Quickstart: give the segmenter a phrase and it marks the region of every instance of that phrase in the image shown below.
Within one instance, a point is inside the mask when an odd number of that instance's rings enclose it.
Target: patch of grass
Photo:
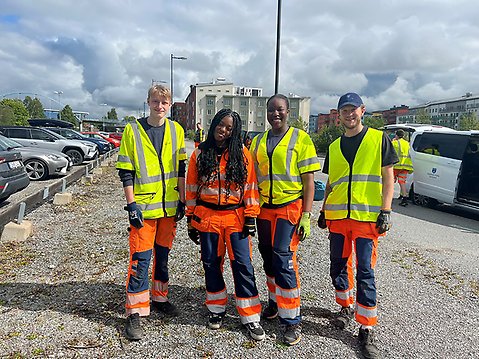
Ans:
[[[32,355],[37,356],[39,356],[45,354],[45,350],[40,348],[36,348],[32,350]]]
[[[30,334],[29,333],[26,337],[26,339],[31,340],[37,339],[39,337],[38,334],[34,333]]]
[[[248,340],[250,341],[246,341],[241,344],[242,347],[246,349],[252,349],[256,347],[257,346],[257,342],[252,340]]]

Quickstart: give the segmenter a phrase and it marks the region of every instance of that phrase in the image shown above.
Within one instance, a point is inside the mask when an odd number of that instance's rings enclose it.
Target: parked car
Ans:
[[[122,132],[112,132],[114,133],[110,133],[109,136],[111,138],[117,139],[117,140],[121,141],[122,137]]]
[[[413,162],[414,172],[413,184],[411,190],[415,203],[432,207],[439,203],[443,203],[464,209],[479,212],[479,131],[445,131],[432,130],[414,133],[411,138],[411,144],[410,155]]]
[[[22,161],[21,152],[10,149],[9,146],[0,139],[0,203],[3,202],[9,198],[9,196],[24,189],[29,185],[30,181]]]
[[[69,140],[51,131],[44,129],[35,127],[23,126],[0,126],[0,132],[7,137],[11,138],[24,145],[30,147],[44,148],[61,152],[69,156],[72,160],[74,165],[79,165],[85,160],[90,160],[96,158],[98,155],[98,151],[97,146],[87,141]]]
[[[63,153],[57,151],[25,146],[13,140],[2,135],[0,135],[0,142],[6,145],[9,150],[19,151],[22,157],[22,161],[24,165],[29,178],[33,181],[45,179],[52,175],[66,175],[68,170],[74,165],[70,157]]]
[[[98,148],[100,154],[108,153],[111,149],[109,142],[103,139],[93,138],[88,137],[77,131],[73,129],[56,127],[49,127],[45,128],[56,133],[68,139],[80,140],[87,141],[94,143]]]
[[[112,149],[115,148],[119,147],[121,143],[121,141],[107,136],[100,132],[86,131],[88,132],[80,132],[84,135],[91,138],[96,138],[103,139],[109,142],[112,147]]]

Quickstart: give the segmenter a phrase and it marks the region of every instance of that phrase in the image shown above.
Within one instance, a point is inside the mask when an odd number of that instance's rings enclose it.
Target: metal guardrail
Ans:
[[[0,212],[0,232],[3,231],[3,227],[10,222],[16,220],[21,222],[25,214],[28,214],[46,202],[50,201],[56,193],[64,192],[69,185],[76,182],[95,168],[101,165],[102,162],[112,157],[119,149],[114,149],[100,156],[95,160],[83,166],[76,168],[69,174],[59,179],[53,183],[41,189],[11,206],[3,212]]]

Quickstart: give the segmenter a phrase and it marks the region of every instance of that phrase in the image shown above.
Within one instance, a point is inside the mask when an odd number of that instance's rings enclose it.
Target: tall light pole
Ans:
[[[183,56],[175,56],[174,54],[170,54],[170,89],[171,93],[172,103],[174,102],[173,81],[174,81],[173,72],[173,60],[187,60],[187,58]]]
[[[53,91],[54,93],[58,95],[59,111],[59,118],[61,121],[61,103],[60,99],[62,94],[63,94],[63,91]]]
[[[281,14],[281,0],[278,0],[277,24],[277,28],[276,49],[276,60],[275,81],[275,92],[273,93],[277,94],[278,93],[279,85],[279,66],[280,50],[280,46]]]

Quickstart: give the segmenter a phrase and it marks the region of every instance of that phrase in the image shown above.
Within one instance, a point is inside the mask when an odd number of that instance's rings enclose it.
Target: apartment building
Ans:
[[[234,84],[221,81],[213,81],[209,83],[198,83],[194,85],[190,85],[190,92],[186,98],[187,129],[195,129],[197,122],[201,123],[206,132],[207,131],[215,114],[222,108],[229,108],[239,113],[242,120],[242,129],[254,133],[263,132],[268,129],[266,102],[269,96],[263,96],[263,92],[261,88],[235,86]],[[290,113],[289,117],[292,122],[300,117],[305,121],[309,120],[311,98],[289,95],[290,109]]]

